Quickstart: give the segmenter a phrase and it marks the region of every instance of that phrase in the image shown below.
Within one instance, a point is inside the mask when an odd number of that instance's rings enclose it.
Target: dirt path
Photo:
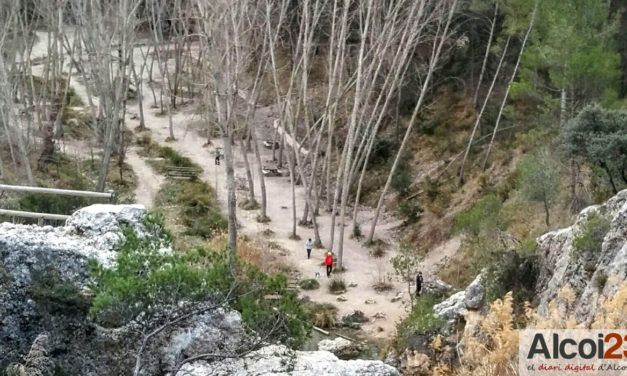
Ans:
[[[135,197],[138,203],[144,205],[147,209],[152,207],[157,193],[164,179],[161,175],[156,173],[137,153],[136,148],[129,148],[126,155],[126,161],[132,168],[137,177],[137,186],[135,190]]]
[[[344,243],[344,258],[347,269],[342,275],[347,284],[355,285],[342,295],[347,301],[341,302],[337,300],[338,296],[330,294],[327,290],[327,283],[322,264],[324,250],[314,250],[311,259],[307,260],[304,245],[307,238],[313,238],[313,229],[298,227],[297,232],[303,240],[295,241],[288,238],[292,228],[291,186],[288,178],[282,177],[266,178],[266,188],[268,200],[267,214],[272,221],[264,225],[256,221],[257,211],[246,211],[238,208],[237,217],[241,227],[240,232],[256,238],[267,238],[264,233],[270,230],[274,235],[267,239],[279,244],[288,251],[285,261],[295,266],[303,278],[315,278],[317,272],[321,275],[321,289],[302,293],[314,301],[331,303],[338,307],[340,315],[348,314],[357,309],[363,311],[372,321],[363,327],[368,334],[377,337],[390,337],[395,329],[395,323],[406,314],[406,306],[403,301],[408,301],[405,291],[405,286],[394,275],[387,258],[377,260],[368,255],[368,249],[355,240],[348,237],[348,230]],[[205,140],[191,132],[187,132],[185,127],[192,119],[184,111],[176,114],[174,118],[176,141],[168,144],[203,167],[204,171],[202,177],[216,188],[220,204],[226,212],[226,187],[223,166],[216,166],[213,161],[212,154],[216,147],[222,147],[220,140],[213,140],[213,146],[204,149]],[[168,136],[168,123],[167,118],[146,114],[146,124],[150,127],[154,140],[163,143]],[[382,220],[377,230],[377,238],[384,239],[395,247],[392,232],[399,222]],[[329,231],[331,224],[331,217],[324,212],[318,219],[323,244],[330,244]],[[393,290],[379,294],[371,287],[378,277],[392,279]],[[237,180],[245,178],[244,164],[239,149],[236,149],[235,172]],[[297,211],[300,216],[305,204],[305,193],[303,187],[299,185],[296,189],[296,201]],[[360,222],[368,223],[373,214],[371,210],[361,210]],[[262,148],[262,160],[271,160],[271,151]],[[403,299],[392,304],[391,300],[399,291],[405,294]],[[256,174],[256,163],[253,153],[247,156],[252,163],[253,174]],[[248,192],[238,191],[238,201],[246,198]],[[267,122],[268,118],[263,115],[263,110],[255,120]],[[258,202],[260,189],[255,175],[255,188]],[[384,315],[385,319],[375,319],[375,315]],[[366,305],[366,301],[374,303]]]
[[[307,260],[304,245],[307,238],[313,238],[313,229],[299,227],[297,231],[302,240],[296,241],[288,239],[292,227],[291,188],[289,179],[284,177],[274,177],[265,179],[268,202],[267,213],[272,221],[264,225],[256,221],[257,211],[245,211],[238,208],[237,217],[241,225],[240,232],[255,238],[265,238],[279,244],[288,251],[283,260],[296,267],[303,278],[315,278],[317,272],[321,274],[321,289],[302,292],[314,301],[331,303],[338,307],[340,316],[360,309],[372,320],[363,326],[364,331],[373,337],[388,338],[394,334],[395,323],[407,314],[409,301],[405,284],[394,274],[389,261],[392,251],[380,260],[369,256],[368,249],[356,240],[349,237],[350,231],[345,231],[344,248],[344,261],[347,271],[341,274],[347,284],[352,286],[342,296],[346,301],[337,301],[338,296],[328,293],[326,277],[322,266],[323,250],[314,250],[311,260]],[[188,128],[193,121],[199,120],[191,107],[182,107],[173,115],[174,131],[177,141],[166,143],[199,165],[203,168],[202,178],[215,187],[220,205],[226,211],[226,192],[224,165],[216,167],[212,153],[216,147],[222,147],[220,140],[212,140],[212,146],[204,147],[206,140]],[[138,176],[139,184],[136,193],[137,201],[149,207],[163,180],[132,149],[126,159]],[[164,144],[168,135],[168,116],[157,115],[158,109],[150,109],[151,97],[146,85],[143,100],[146,126],[150,129],[153,140]],[[396,248],[394,230],[401,222],[382,216],[377,229],[376,238],[386,241],[392,250]],[[270,108],[263,108],[258,110],[253,121],[260,134],[272,132],[274,118]],[[330,244],[329,232],[331,217],[324,211],[318,219],[323,244]],[[138,103],[129,103],[127,113],[127,125],[131,130],[137,125]],[[377,293],[372,286],[377,278],[385,278],[393,284],[392,291]],[[240,149],[236,147],[235,173],[237,179],[245,179],[245,171]],[[300,217],[305,204],[305,192],[301,185],[296,190],[296,209]],[[368,224],[373,216],[373,210],[369,208],[359,208],[358,223]],[[423,267],[429,276],[434,266],[443,259],[437,255],[424,259]],[[74,79],[72,85],[87,104],[85,87],[80,79]],[[262,162],[271,159],[271,151],[260,146]],[[253,174],[257,173],[254,154],[249,153],[248,158],[252,165]],[[258,202],[260,189],[257,176],[255,176],[255,191]],[[238,191],[238,200],[246,198],[247,192]],[[142,61],[141,53],[136,49],[135,61]],[[395,302],[390,301],[400,292],[403,298]],[[447,251],[456,247],[449,244]],[[270,233],[274,234],[269,237],[265,234]]]

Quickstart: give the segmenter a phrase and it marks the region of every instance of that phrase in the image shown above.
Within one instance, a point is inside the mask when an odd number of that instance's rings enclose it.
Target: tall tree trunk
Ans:
[[[480,89],[485,72],[493,40],[494,32],[498,14],[499,8],[499,0],[495,4],[494,15],[491,24],[490,32],[488,42],[486,48],[482,65],[480,73],[475,91],[473,98],[473,107],[477,110],[478,98]]]
[[[296,195],[295,186],[297,177],[295,171],[293,151],[292,149],[287,151],[288,155],[287,158],[288,162],[288,166],[290,174],[290,183],[292,199],[292,229],[291,238],[296,239],[297,237],[297,216],[296,199]]]
[[[143,77],[142,77],[144,69],[146,63],[144,60],[140,74],[138,74],[134,61],[131,65],[132,71],[134,77],[137,90],[137,96],[139,115],[139,131],[143,131],[146,129],[143,102]]]
[[[611,171],[609,167],[605,162],[601,162],[600,165],[604,170],[606,173],[614,194],[617,194],[618,192],[617,188],[612,175]]]
[[[248,193],[248,200],[250,205],[255,205],[257,204],[255,196],[254,183],[253,177],[250,165],[248,158],[246,146],[242,137],[238,137],[239,139],[240,148],[244,162],[249,192]]]
[[[545,198],[543,201],[545,213],[545,222],[548,229],[550,226],[550,214],[548,201]]]
[[[258,220],[262,222],[266,222],[270,219],[267,215],[267,197],[266,193],[265,178],[262,169],[263,169],[262,164],[259,148],[259,144],[256,132],[256,128],[253,126],[251,129],[251,136],[252,140],[253,148],[255,155],[257,169],[257,173],[259,177],[260,188],[261,192],[261,211]]]
[[[237,205],[236,200],[236,191],[234,173],[234,168],[232,144],[232,134],[228,131],[223,133],[222,137],[224,150],[227,190],[228,225],[228,238],[229,260],[230,269],[234,273],[236,269],[237,247],[237,226],[236,209]]]

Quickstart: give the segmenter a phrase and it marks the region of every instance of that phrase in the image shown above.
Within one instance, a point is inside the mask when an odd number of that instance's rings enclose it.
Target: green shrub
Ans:
[[[162,146],[152,141],[151,137],[145,137],[140,141],[140,145],[144,147],[140,154],[141,155],[150,158],[148,162],[155,170],[162,174],[167,174],[167,167],[173,166],[174,167],[184,167],[195,168],[201,170],[200,167],[189,158],[182,155],[172,148],[168,146]]]
[[[171,166],[182,167],[199,167],[194,163],[187,157],[183,156],[176,151],[172,148],[168,146],[159,146],[159,157],[163,158],[167,160]]]
[[[385,281],[378,281],[373,284],[373,289],[378,292],[383,292],[392,290],[394,286],[389,282]]]
[[[260,204],[255,200],[246,199],[241,201],[240,201],[238,205],[241,209],[250,211],[251,210],[256,210],[260,208]]]
[[[597,212],[591,212],[588,216],[584,224],[580,227],[579,231],[574,238],[572,242],[573,250],[577,257],[585,255],[596,256],[601,252],[603,239],[609,230],[610,226],[610,221],[603,215]]]
[[[304,279],[299,282],[299,285],[301,289],[306,290],[314,290],[319,288],[320,286],[319,282],[315,279]]]
[[[362,237],[363,236],[361,228],[359,224],[355,223],[353,227],[353,229],[352,234],[354,238],[358,239]]]
[[[595,280],[594,281],[594,285],[600,292],[604,288],[608,280],[608,274],[603,271],[599,271],[596,276]]]
[[[420,336],[430,335],[434,334],[445,324],[445,320],[435,315],[433,310],[433,306],[443,301],[443,297],[439,295],[429,294],[424,294],[416,299],[411,311],[407,317],[397,324],[397,342],[400,348],[404,348],[411,347]]]
[[[405,166],[399,166],[396,171],[392,178],[391,186],[394,190],[401,195],[406,195],[409,191],[412,181],[412,177],[410,172],[411,170]]]
[[[171,236],[163,228],[159,219],[149,216],[145,224],[149,237],[138,237],[130,228],[123,231],[124,239],[118,251],[116,267],[107,269],[92,261],[91,268],[94,296],[90,311],[91,316],[100,324],[109,327],[117,327],[134,320],[139,319],[150,325],[152,319],[159,316],[164,307],[177,306],[183,301],[193,304],[205,302],[212,299],[223,299],[232,289],[230,306],[241,313],[244,326],[258,333],[269,333],[272,340],[277,340],[296,346],[303,342],[309,334],[308,318],[295,293],[287,289],[287,277],[282,274],[269,276],[252,265],[236,261],[237,274],[233,274],[229,266],[228,253],[199,248],[182,253],[162,250],[171,246]],[[278,301],[265,300],[264,295],[275,294],[282,296]],[[278,321],[284,325],[275,326]]]
[[[170,205],[175,205],[179,207],[182,224],[186,227],[185,234],[191,236],[196,236],[208,239],[212,237],[218,232],[224,231],[227,227],[227,222],[221,211],[215,195],[215,191],[205,182],[196,180],[188,181],[171,181],[164,183],[159,192],[156,202],[157,206]]]
[[[64,133],[74,139],[85,139],[93,134],[92,128],[94,127],[94,120],[90,113],[70,107],[65,107],[62,117]]]
[[[56,312],[78,312],[87,313],[90,303],[89,298],[82,294],[79,288],[70,283],[63,280],[58,271],[54,270],[33,273],[32,283],[30,289],[33,299],[38,304],[48,310]]]
[[[88,206],[96,202],[96,200],[81,197],[65,196],[46,194],[33,193],[24,195],[18,202],[20,210],[37,212],[61,214],[71,214],[76,210],[83,207]]]
[[[329,292],[334,294],[338,294],[342,293],[346,291],[346,284],[344,280],[342,278],[338,277],[334,277],[329,281],[328,288]]]
[[[465,232],[471,235],[477,235],[485,231],[490,231],[503,228],[504,224],[501,218],[502,203],[499,197],[494,194],[488,194],[480,199],[473,207],[457,216],[454,227],[455,231],[460,232]]]
[[[392,155],[392,151],[394,150],[393,143],[389,139],[385,138],[381,138],[377,137],[374,142],[371,154],[368,163],[369,167],[374,167],[382,165],[386,163]]]
[[[486,301],[491,302],[504,296],[507,292],[512,291],[515,304],[520,308],[525,301],[531,301],[535,295],[535,287],[539,271],[539,263],[535,254],[522,254],[514,251],[506,252],[500,254],[490,262],[484,270],[484,275],[483,284],[485,292]]]
[[[81,98],[71,86],[68,90],[66,97],[66,105],[70,107],[80,107],[84,106],[84,103]]]
[[[399,203],[398,208],[398,212],[400,216],[404,219],[404,225],[411,224],[417,222],[420,218],[423,211],[419,204],[416,200],[404,200]]]

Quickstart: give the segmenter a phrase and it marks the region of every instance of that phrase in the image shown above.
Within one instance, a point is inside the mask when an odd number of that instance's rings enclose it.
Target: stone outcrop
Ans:
[[[538,239],[538,251],[541,258],[541,267],[536,289],[539,296],[538,312],[543,315],[547,313],[549,302],[556,297],[560,290],[567,287],[574,292],[575,299],[573,303],[576,320],[580,323],[587,324],[591,322],[595,316],[600,298],[612,296],[627,279],[627,190],[623,190],[602,205],[588,207],[581,212],[572,226],[545,234]],[[585,257],[574,251],[573,241],[586,226],[587,218],[594,213],[598,213],[610,221],[609,230],[603,238],[600,252],[592,257]]]
[[[318,343],[318,350],[323,351],[327,351],[332,353],[337,356],[341,359],[354,359],[361,353],[362,347],[360,344],[341,337],[338,337],[334,339],[327,339],[323,340]]]
[[[117,328],[105,328],[92,321],[88,314],[90,277],[88,265],[94,259],[106,267],[114,267],[122,227],[128,226],[140,235],[148,236],[144,226],[145,208],[134,205],[94,205],[77,211],[61,227],[22,225],[0,223],[0,374],[9,367],[14,374],[48,376],[59,370],[68,375],[97,376],[130,374],[135,364],[135,356],[141,342],[140,328],[133,324]],[[165,329],[152,339],[143,354],[142,376],[163,375],[168,374],[176,362],[203,353],[234,354],[255,340],[248,337],[243,330],[239,312],[224,308],[201,311],[196,304],[193,311],[199,312]],[[398,375],[395,369],[378,361],[342,360],[327,351],[304,352],[291,350],[283,346],[268,345],[244,356],[230,359],[215,358],[212,362],[198,361],[187,364],[178,375],[239,375],[264,374],[271,371],[278,375]],[[180,302],[176,307],[163,307],[161,321],[173,317],[172,311],[186,308],[186,302]],[[62,287],[61,294],[56,294],[55,287]],[[207,307],[216,302],[206,302]]]
[[[243,357],[235,359],[226,359],[211,363],[200,361],[185,365],[175,376],[207,376],[212,375],[237,376],[260,375],[289,376],[393,376],[400,375],[396,369],[379,361],[353,360],[344,361],[339,359],[331,353],[326,351],[295,351],[281,345],[270,345],[250,353]]]
[[[483,274],[479,274],[467,288],[452,295],[447,299],[433,307],[434,314],[446,320],[446,324],[443,331],[447,333],[456,326],[457,321],[464,317],[468,310],[477,310],[482,307],[484,298],[484,289],[482,284]]]
[[[539,260],[539,275],[537,279],[536,290],[539,303],[537,310],[540,315],[546,315],[551,302],[564,287],[572,290],[574,298],[573,306],[576,321],[580,324],[590,324],[595,317],[600,299],[613,296],[627,279],[627,190],[623,190],[604,204],[588,207],[581,212],[572,226],[547,233],[537,239]],[[484,289],[482,285],[482,273],[463,291],[457,292],[441,303],[433,307],[435,314],[448,321],[445,330],[452,327],[456,321],[466,316],[469,311],[481,309],[484,302]],[[601,242],[600,252],[593,255],[583,255],[574,250],[573,241],[585,229],[589,217],[596,214],[609,220],[609,227]]]
[[[54,376],[55,366],[53,361],[49,356],[49,351],[50,345],[48,335],[44,333],[37,336],[29,352],[24,358],[23,364],[19,364],[9,367],[8,375],[31,376]]]
[[[12,363],[19,363],[26,367],[34,361],[29,361],[37,353],[43,353],[43,342],[49,354],[54,352],[56,365],[70,374],[93,375],[116,374],[118,369],[99,366],[103,364],[120,365],[122,369],[127,369],[129,344],[135,336],[123,329],[107,330],[96,325],[87,317],[88,299],[81,294],[88,291],[89,281],[88,265],[91,260],[96,260],[104,265],[114,265],[122,225],[128,226],[139,232],[143,229],[145,210],[142,206],[128,205],[94,205],[77,211],[60,227],[0,223],[0,370]],[[61,287],[58,294],[54,289],[54,285]],[[66,296],[71,290],[76,296]]]

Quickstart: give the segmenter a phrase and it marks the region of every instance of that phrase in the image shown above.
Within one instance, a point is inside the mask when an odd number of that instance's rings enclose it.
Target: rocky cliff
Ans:
[[[575,319],[581,324],[588,324],[594,319],[600,298],[612,297],[627,279],[627,190],[623,190],[602,205],[588,207],[581,212],[572,226],[545,234],[538,239],[538,250],[541,260],[541,267],[536,290],[539,297],[538,313],[546,316],[549,302],[556,297],[560,290],[568,288],[574,292]],[[585,251],[578,249],[576,239],[587,235],[587,243],[598,243],[596,247],[586,247],[592,249]],[[607,226],[597,226],[597,229],[591,228],[590,219],[595,216],[607,222]]]
[[[95,205],[80,210],[73,214],[62,227],[0,224],[0,373],[7,368],[17,375],[131,375],[135,362],[135,355],[141,340],[141,327],[132,324],[119,328],[103,328],[92,321],[88,314],[90,289],[89,263],[94,260],[108,267],[115,267],[116,247],[120,240],[121,226],[131,226],[139,235],[144,231],[143,220],[146,210],[140,206]],[[291,350],[283,346],[266,345],[244,356],[217,360],[212,362],[200,361],[187,363],[177,375],[240,375],[273,373],[279,375],[397,375],[396,369],[377,361],[344,361],[327,351],[305,352]],[[220,308],[194,315],[186,320],[163,331],[145,350],[141,375],[169,375],[175,361],[202,353],[230,353],[248,339],[242,327],[240,313]]]
[[[586,208],[579,214],[572,226],[547,233],[538,238],[539,273],[535,289],[538,303],[537,310],[541,317],[548,314],[549,304],[563,289],[569,289],[572,293],[575,318],[579,325],[588,325],[594,320],[600,302],[614,295],[627,279],[627,190],[623,190],[604,204]],[[447,328],[452,328],[456,321],[466,317],[469,311],[481,309],[483,304],[482,277],[480,274],[464,291],[458,292],[434,307],[434,313],[447,320]]]

